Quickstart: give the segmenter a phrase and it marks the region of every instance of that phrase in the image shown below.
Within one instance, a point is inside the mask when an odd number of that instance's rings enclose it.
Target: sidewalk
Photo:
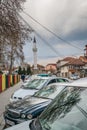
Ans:
[[[2,130],[4,126],[3,112],[5,111],[5,107],[9,102],[9,100],[13,92],[20,88],[20,87],[22,83],[21,80],[20,82],[12,87],[8,88],[8,89],[1,93],[0,94],[0,130]]]

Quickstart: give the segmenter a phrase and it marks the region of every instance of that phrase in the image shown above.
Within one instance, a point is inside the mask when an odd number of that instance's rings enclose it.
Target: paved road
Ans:
[[[15,90],[19,89],[20,85],[21,87],[22,82],[20,82],[14,86],[9,88],[3,92],[1,93],[0,94],[0,130],[2,130],[4,125],[3,113],[5,109],[5,107],[9,102],[9,100],[12,94]]]

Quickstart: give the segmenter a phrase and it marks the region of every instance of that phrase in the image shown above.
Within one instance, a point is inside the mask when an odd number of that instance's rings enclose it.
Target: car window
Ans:
[[[44,88],[37,92],[36,93],[34,96],[41,97],[47,97],[53,93],[57,90],[57,87],[54,85],[50,85],[45,87]]]
[[[54,99],[57,95],[59,93],[66,87],[64,86],[60,86],[62,85],[57,86],[57,85],[50,84],[50,85],[44,87],[33,95],[35,96],[45,98]]]
[[[60,78],[56,80],[58,81],[56,82],[69,82],[69,81],[65,79]]]
[[[56,83],[56,79],[51,79],[53,80],[49,81],[48,85],[52,83]]]
[[[30,80],[29,84],[28,84],[25,86],[23,87],[26,89],[40,89],[47,80],[45,79],[35,79],[31,81]]]
[[[65,79],[62,80],[65,82],[69,82],[69,80]]]

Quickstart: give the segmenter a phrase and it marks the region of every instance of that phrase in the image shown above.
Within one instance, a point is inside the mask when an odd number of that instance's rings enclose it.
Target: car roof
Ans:
[[[65,79],[69,81],[70,83],[71,81],[71,80],[67,78],[61,77],[52,76],[51,78],[51,76],[45,77],[38,76],[33,79],[50,79],[48,80],[53,79]]]
[[[54,79],[56,77],[44,77],[38,76],[33,79]]]
[[[83,78],[81,78],[71,82],[65,82],[61,83],[63,82],[59,83],[57,83],[55,84],[62,85],[69,86],[73,86],[77,87],[75,86],[80,87],[87,87],[87,77]]]
[[[44,76],[49,77],[49,74],[45,73],[40,73],[42,74],[37,74],[37,76],[39,76],[46,77]]]
[[[83,78],[81,78],[76,80],[71,83],[71,85],[76,86],[87,87],[87,77]]]
[[[48,84],[51,85],[49,86],[53,85],[60,86],[58,85],[62,86],[66,86],[70,84],[69,82],[57,82],[55,83]]]

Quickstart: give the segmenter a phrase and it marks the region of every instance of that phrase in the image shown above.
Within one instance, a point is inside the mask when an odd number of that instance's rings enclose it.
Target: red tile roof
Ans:
[[[76,58],[71,57],[67,57],[62,60],[63,61],[69,61],[74,59]]]
[[[70,60],[67,64],[70,65],[78,65],[83,66],[84,64],[81,59],[76,59],[78,58]]]
[[[73,59],[76,59],[72,57],[65,57],[64,59],[60,60],[57,61],[57,63],[61,62],[62,61],[66,61],[67,62]]]
[[[48,64],[45,66],[53,65],[51,66],[56,66],[56,64],[52,63]]]
[[[61,66],[71,65],[84,66],[85,64],[81,59],[73,58],[72,58],[65,64]]]
[[[84,56],[80,56],[79,59],[80,59],[85,63],[87,63],[87,58]]]

